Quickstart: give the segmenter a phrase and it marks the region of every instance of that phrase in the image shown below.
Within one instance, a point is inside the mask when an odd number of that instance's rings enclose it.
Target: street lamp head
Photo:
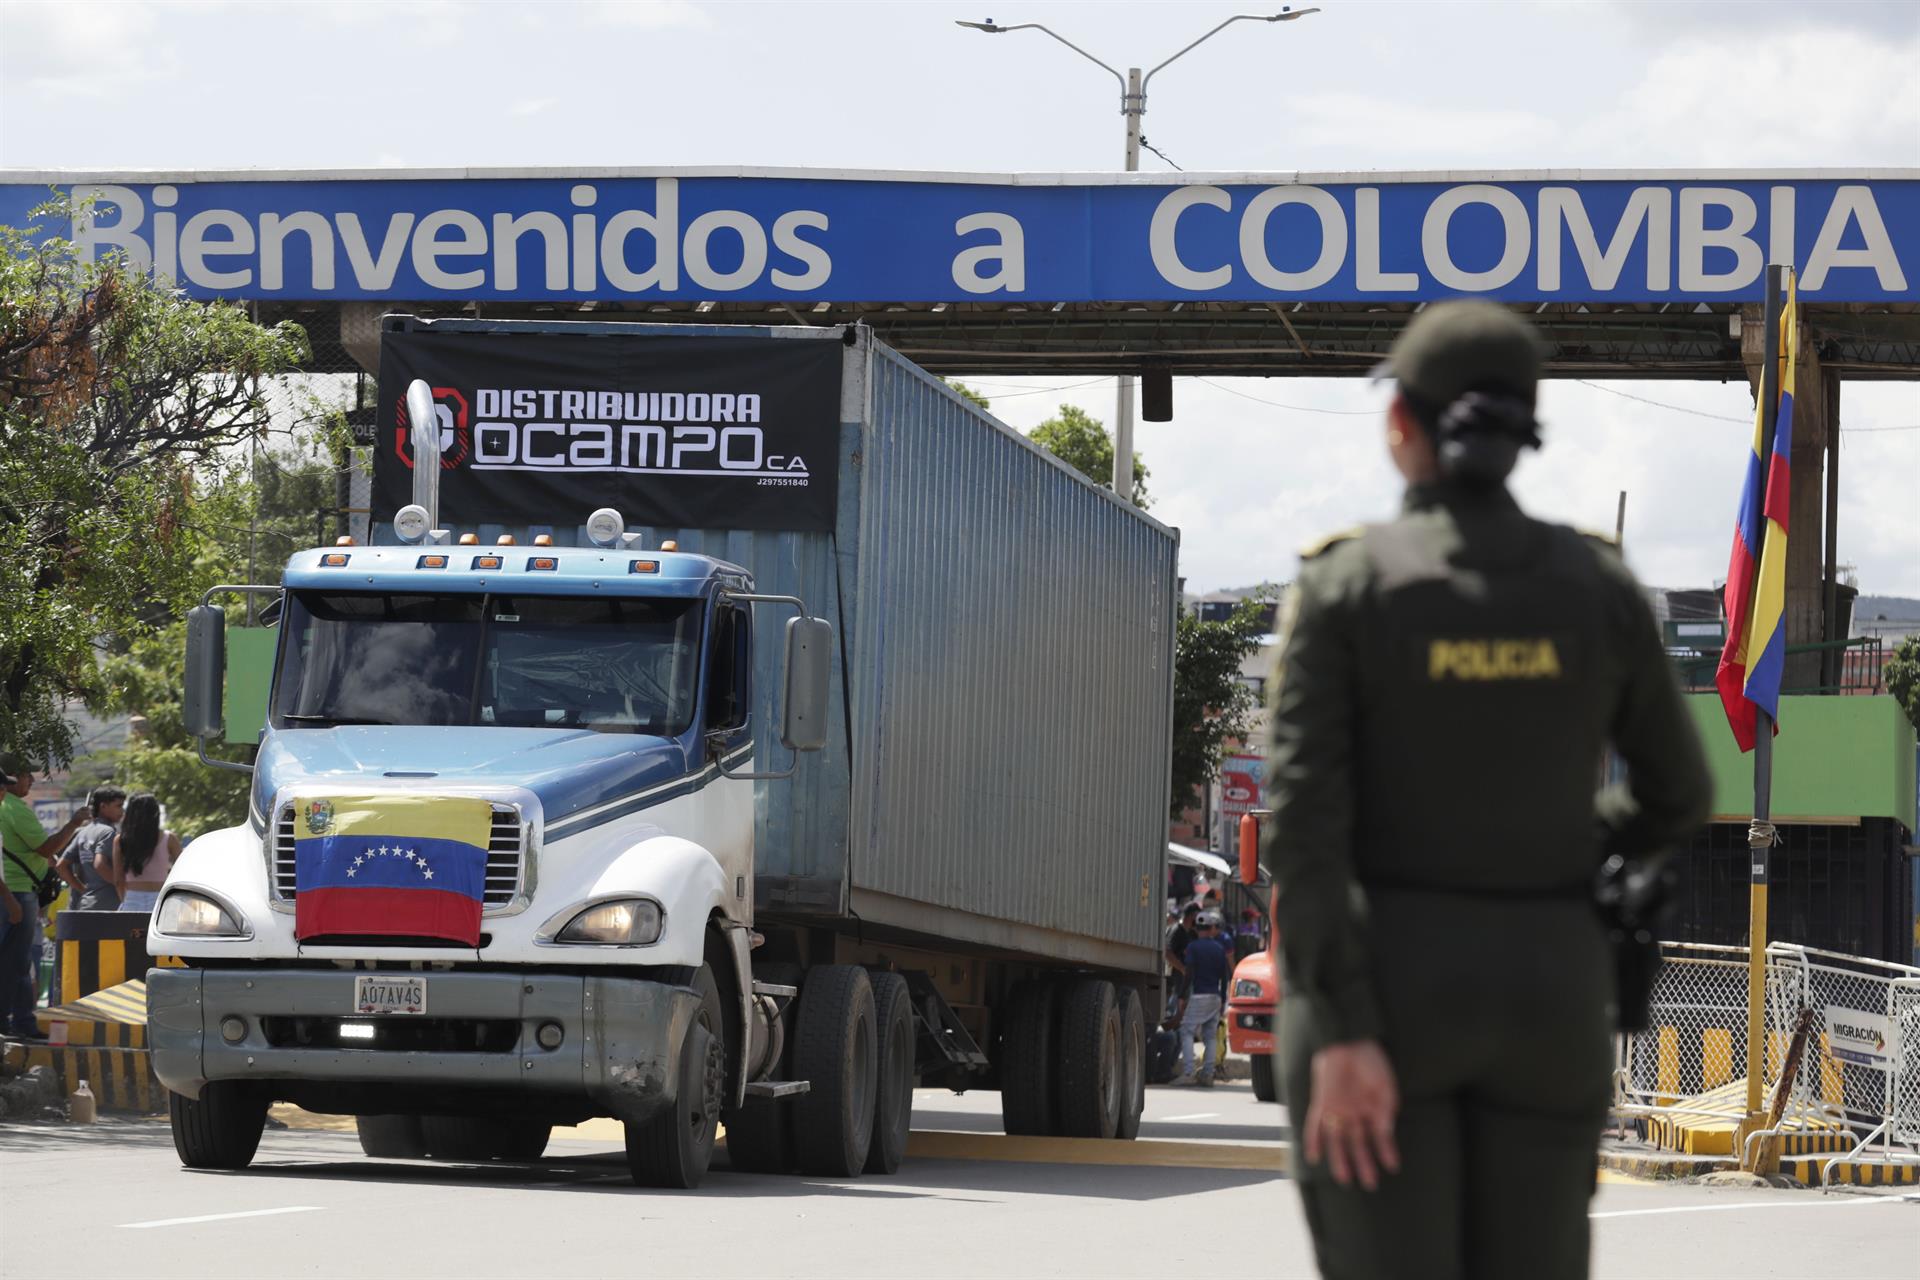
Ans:
[[[992,34],[1002,33],[1007,29],[997,25],[989,18],[984,22],[973,22],[961,20],[956,20],[956,25]]]
[[[1291,21],[1321,11],[1316,7],[1294,10],[1289,5],[1279,13],[1268,16],[1264,19],[1269,22]]]

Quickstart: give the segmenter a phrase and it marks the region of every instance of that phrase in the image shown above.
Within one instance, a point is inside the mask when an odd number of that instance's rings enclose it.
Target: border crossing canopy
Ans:
[[[1563,373],[1726,377],[1741,368],[1737,326],[1726,317],[1759,300],[1766,263],[1791,262],[1830,365],[1852,376],[1916,377],[1920,346],[1920,170],[1709,173],[1560,171],[1474,174],[993,175],[690,169],[593,171],[272,172],[103,174],[0,172],[0,223],[19,226],[54,185],[95,203],[77,238],[88,254],[118,252],[198,298],[227,297],[300,317],[372,304],[443,310],[482,306],[490,316],[619,309],[763,322],[868,320],[891,343],[938,370],[1123,370],[1154,360],[1183,372],[1341,374],[1369,365],[1414,307],[1443,297],[1482,296],[1539,313]]]

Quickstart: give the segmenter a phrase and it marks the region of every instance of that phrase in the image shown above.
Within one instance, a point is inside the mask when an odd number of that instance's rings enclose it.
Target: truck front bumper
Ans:
[[[1229,1002],[1227,1016],[1229,1048],[1232,1053],[1253,1056],[1274,1054],[1275,1050],[1274,1017],[1277,1008],[1271,1003],[1237,1003]]]
[[[148,972],[148,1037],[155,1074],[172,1091],[195,1098],[209,1081],[256,1080],[271,1094],[275,1081],[358,1086],[530,1091],[592,1103],[597,1111],[631,1121],[644,1120],[677,1095],[679,1048],[701,1005],[694,989],[630,977],[448,972],[427,973],[428,1015],[359,1016],[354,1007],[355,971],[154,968]],[[372,1024],[366,1039],[342,1036],[342,1024]],[[542,1047],[537,1033],[559,1027],[556,1047]]]

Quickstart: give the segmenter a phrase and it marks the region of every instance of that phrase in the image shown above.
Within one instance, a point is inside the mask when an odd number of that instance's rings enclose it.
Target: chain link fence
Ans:
[[[1786,944],[1774,944],[1766,955],[1762,1058],[1763,1106],[1773,1099],[1804,1017],[1804,1042],[1773,1134],[1790,1135],[1809,1149],[1836,1152],[1836,1160],[1890,1163],[1920,1161],[1920,969]],[[1622,1124],[1637,1124],[1655,1144],[1672,1150],[1737,1157],[1729,1130],[1747,1116],[1748,1029],[1748,953],[1745,947],[1668,943],[1650,1002],[1650,1026],[1642,1032],[1621,1038],[1616,1077],[1616,1114]]]

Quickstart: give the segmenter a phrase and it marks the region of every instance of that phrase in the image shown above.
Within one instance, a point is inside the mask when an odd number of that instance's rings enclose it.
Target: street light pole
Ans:
[[[1154,75],[1227,27],[1241,21],[1282,22],[1319,12],[1318,8],[1293,9],[1289,6],[1274,15],[1243,14],[1229,17],[1142,75],[1140,68],[1130,68],[1123,79],[1115,69],[1039,22],[1002,26],[990,20],[983,22],[955,21],[957,25],[992,35],[1027,29],[1038,30],[1109,72],[1122,84],[1121,110],[1125,126],[1124,172],[1138,172],[1147,87]],[[1114,454],[1111,481],[1114,494],[1125,502],[1132,503],[1133,469],[1133,435],[1136,379],[1127,373],[1118,377],[1114,440]]]

